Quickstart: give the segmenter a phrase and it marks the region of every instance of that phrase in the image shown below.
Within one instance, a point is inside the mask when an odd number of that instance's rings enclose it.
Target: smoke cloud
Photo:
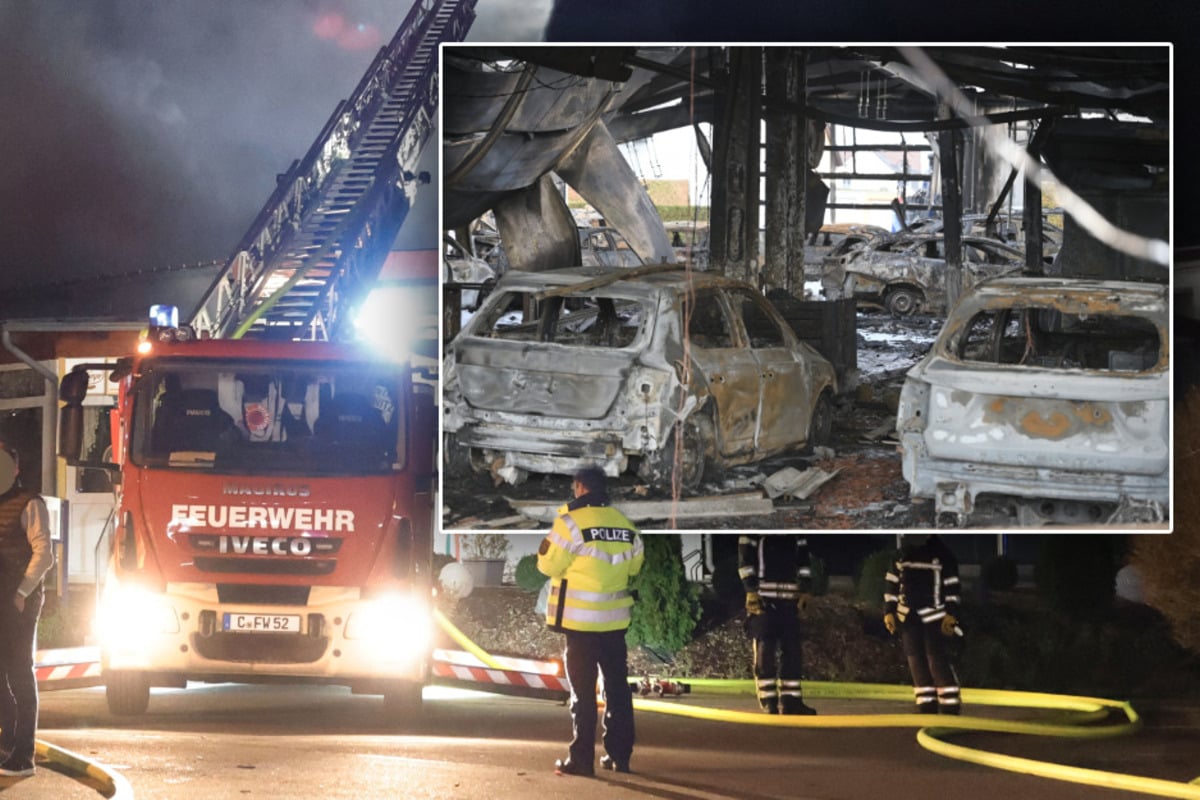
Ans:
[[[340,100],[349,96],[380,47],[393,35],[411,4],[384,0],[88,0],[40,0],[36,3],[0,2],[0,26],[6,42],[0,49],[0,205],[0,285],[40,283],[55,279],[157,268],[227,258],[275,186],[276,176],[302,157]]]

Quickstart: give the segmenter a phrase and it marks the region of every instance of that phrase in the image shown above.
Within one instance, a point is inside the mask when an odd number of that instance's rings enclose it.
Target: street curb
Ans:
[[[67,774],[78,781],[94,788],[103,796],[112,800],[133,800],[132,787],[124,776],[95,762],[89,761],[83,757],[57,746],[41,740],[35,740],[35,752]]]

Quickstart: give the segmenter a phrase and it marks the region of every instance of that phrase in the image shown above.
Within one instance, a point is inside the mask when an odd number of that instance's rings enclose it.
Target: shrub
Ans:
[[[637,592],[638,598],[634,605],[631,624],[627,636],[628,643],[634,646],[643,645],[653,649],[674,653],[690,642],[700,614],[698,588],[687,580],[683,564],[681,537],[677,534],[654,534],[641,537],[645,548],[645,561],[641,572],[631,581],[631,588]]]
[[[1200,584],[1196,577],[1200,572],[1200,526],[1196,522],[1200,509],[1200,495],[1193,491],[1175,491],[1172,518],[1177,522],[1171,535],[1143,535],[1134,537],[1130,562],[1141,576],[1146,603],[1161,612],[1170,624],[1173,638],[1181,645],[1200,655]],[[1175,487],[1193,487],[1200,483],[1200,391],[1193,386],[1177,405],[1175,413]]]
[[[466,534],[462,540],[462,558],[468,560],[502,560],[506,559],[510,544],[507,534],[499,533]]]
[[[1097,619],[1103,617],[1111,608],[1115,594],[1115,577],[1118,565],[1116,555],[1119,537],[1100,535],[1058,534],[1040,537],[1038,560],[1035,566],[1035,581],[1039,596],[1050,606],[1077,620]]]
[[[982,567],[981,574],[983,584],[989,591],[1009,591],[1016,587],[1018,580],[1018,568],[1015,561],[1005,556],[996,556],[985,562]]]
[[[829,588],[829,578],[825,561],[817,555],[810,556],[811,568],[811,594],[815,596],[823,596],[828,594]]]
[[[518,560],[515,570],[515,581],[520,588],[530,592],[537,593],[549,578],[537,569],[537,555],[529,554]]]
[[[886,574],[893,565],[895,560],[895,553],[891,550],[881,550],[868,555],[863,561],[855,583],[856,597],[870,608],[883,610],[883,596],[886,585]]]
[[[42,613],[38,620],[37,641],[38,647],[49,649],[67,646],[73,643],[68,642],[68,625],[64,615],[48,609]]]
[[[744,603],[744,587],[741,579],[738,574],[738,559],[736,553],[721,558],[714,566],[711,582],[713,593],[723,606],[730,609],[741,609]]]
[[[432,559],[432,573],[435,578],[440,574],[443,567],[450,563],[455,563],[456,559],[450,555],[442,553],[434,553]]]

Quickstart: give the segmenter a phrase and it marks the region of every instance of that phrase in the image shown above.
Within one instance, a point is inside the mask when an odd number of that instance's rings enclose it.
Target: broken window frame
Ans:
[[[606,292],[553,295],[540,300],[534,300],[535,290],[509,289],[502,292],[494,305],[471,320],[468,335],[492,339],[560,345],[564,346],[621,350],[637,346],[644,339],[646,323],[652,312],[646,299],[615,293]],[[501,324],[513,311],[519,300],[521,319],[513,324]]]
[[[1073,369],[1096,373],[1113,373],[1127,375],[1147,375],[1157,370],[1164,357],[1159,327],[1150,320],[1135,314],[1076,314],[1033,304],[981,309],[965,324],[948,349],[950,359],[965,365],[994,366],[1009,368]],[[1108,324],[1098,330],[1097,318],[1108,319]],[[1122,348],[1118,346],[1123,340],[1136,346]],[[1141,336],[1141,343],[1130,341],[1136,336]],[[1123,332],[1116,329],[1122,326],[1127,329]],[[1114,359],[1114,355],[1127,357]]]

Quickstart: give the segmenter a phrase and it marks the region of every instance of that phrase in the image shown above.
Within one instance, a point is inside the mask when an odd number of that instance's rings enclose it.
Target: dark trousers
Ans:
[[[766,601],[763,614],[752,615],[748,620],[749,634],[753,638],[754,656],[754,674],[760,704],[766,711],[791,710],[801,703],[802,641],[802,630],[795,603]]]
[[[12,593],[6,594],[0,601],[3,605],[0,609],[0,754],[11,752],[11,760],[32,763],[38,715],[38,694],[33,660],[36,643],[36,629],[43,602],[43,594],[40,587],[26,598],[24,611],[18,613],[12,602]]]
[[[947,637],[940,632],[940,619],[924,624],[916,614],[910,614],[901,625],[901,638],[912,679],[917,710],[926,713],[941,713],[958,714],[961,708],[959,682],[947,651]]]
[[[571,762],[587,765],[593,765],[597,717],[596,686],[598,675],[603,675],[606,706],[603,739],[606,752],[618,763],[628,763],[632,753],[635,737],[631,689],[628,683],[627,652],[624,630],[604,632],[588,632],[566,631],[565,667],[571,690],[570,706],[573,726],[573,738],[568,752]]]

